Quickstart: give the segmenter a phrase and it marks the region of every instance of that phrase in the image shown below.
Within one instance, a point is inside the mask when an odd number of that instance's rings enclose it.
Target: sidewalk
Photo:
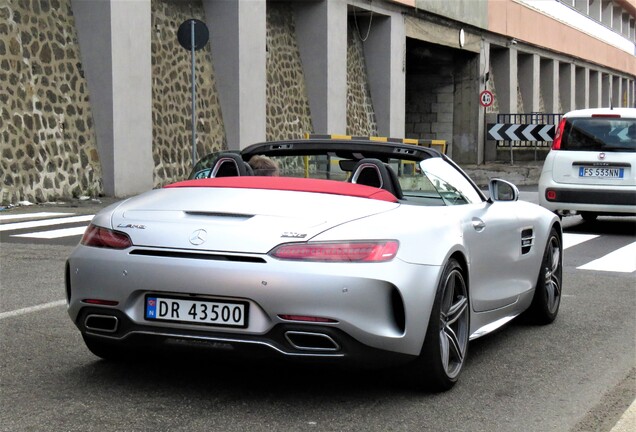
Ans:
[[[611,432],[631,432],[636,430],[636,399],[625,412],[616,424],[611,430]]]
[[[495,178],[500,178],[508,181],[518,186],[538,185],[543,165],[543,161],[531,161],[529,162],[521,162],[513,164],[505,163],[489,163],[481,165],[460,165],[463,170],[473,179],[478,186],[482,187],[486,187],[490,179]]]

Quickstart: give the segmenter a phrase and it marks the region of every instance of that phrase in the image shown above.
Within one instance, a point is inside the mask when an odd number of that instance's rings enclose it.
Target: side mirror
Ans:
[[[513,184],[507,181],[500,179],[491,179],[489,183],[489,188],[490,202],[505,201],[517,201],[519,197],[519,191],[517,187]]]

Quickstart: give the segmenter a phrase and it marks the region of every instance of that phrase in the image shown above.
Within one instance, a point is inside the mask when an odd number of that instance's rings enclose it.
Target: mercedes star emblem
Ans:
[[[206,240],[207,236],[207,233],[205,229],[198,229],[191,234],[189,238],[190,243],[194,245],[199,245],[203,244]]]

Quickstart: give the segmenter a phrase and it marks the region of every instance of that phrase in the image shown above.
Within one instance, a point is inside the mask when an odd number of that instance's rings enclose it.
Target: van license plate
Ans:
[[[579,177],[585,177],[608,178],[618,178],[620,179],[624,178],[624,168],[594,167],[579,167]]]

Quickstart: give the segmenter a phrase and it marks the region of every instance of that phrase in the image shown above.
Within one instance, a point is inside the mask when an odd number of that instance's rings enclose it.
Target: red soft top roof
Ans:
[[[330,194],[349,196],[373,199],[391,202],[398,202],[397,198],[391,193],[386,190],[359,184],[330,180],[305,178],[248,176],[233,176],[231,177],[207,178],[182,181],[165,186],[167,188],[196,187],[239,188],[293,191]]]

